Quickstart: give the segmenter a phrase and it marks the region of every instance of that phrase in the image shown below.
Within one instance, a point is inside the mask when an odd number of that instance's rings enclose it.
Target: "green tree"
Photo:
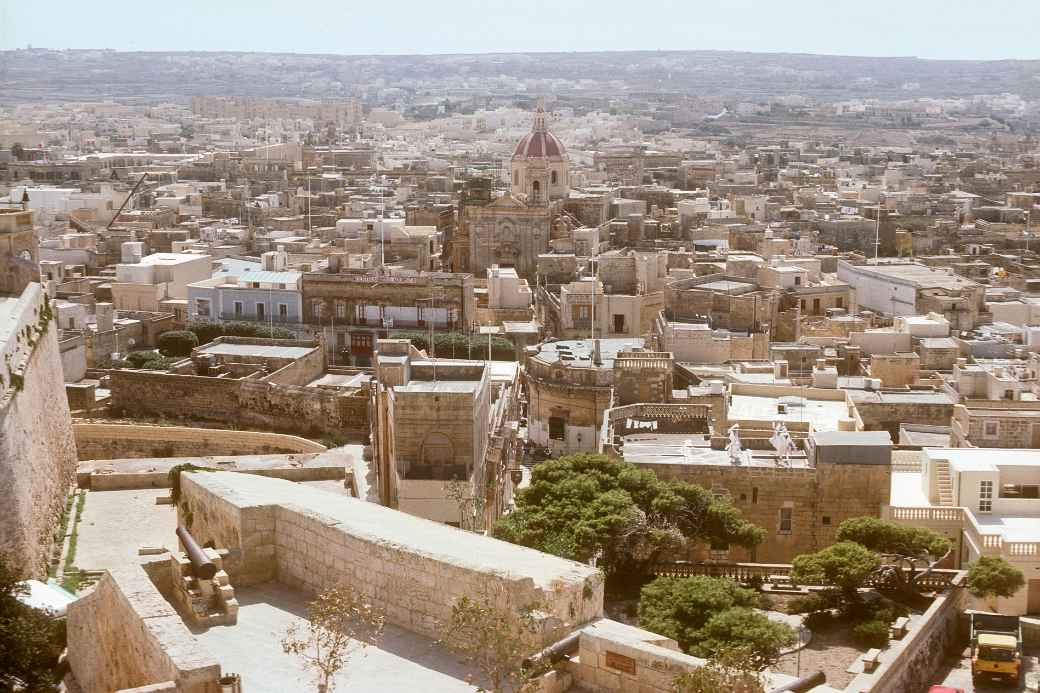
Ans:
[[[678,693],[765,693],[762,676],[757,669],[749,650],[739,647],[723,651],[708,661],[706,665],[681,675],[673,683],[673,692]]]
[[[42,693],[56,691],[58,682],[57,667],[58,658],[65,647],[65,632],[64,621],[54,619],[42,612],[24,605],[18,598],[27,591],[5,556],[0,555],[0,691],[24,691],[28,693]]]
[[[777,661],[782,649],[794,643],[794,633],[786,624],[772,622],[763,614],[752,610],[763,606],[762,596],[754,590],[742,587],[730,579],[705,576],[695,576],[686,578],[661,577],[643,586],[639,606],[640,627],[673,638],[685,652],[707,658],[716,657],[735,647],[744,646],[758,671]]]
[[[196,334],[190,331],[184,330],[163,332],[158,338],[158,346],[163,355],[180,357],[189,356],[194,348],[198,346],[199,340]]]
[[[524,659],[537,645],[539,604],[532,604],[518,611],[503,609],[496,606],[494,599],[486,594],[478,598],[462,597],[453,606],[450,622],[446,624],[442,643],[463,656],[465,661],[480,671],[489,687],[477,689],[494,693],[524,693],[537,689],[536,678],[546,670],[542,666],[524,667]]]
[[[1024,586],[1025,582],[1022,571],[1014,567],[1001,557],[995,556],[981,556],[978,560],[970,564],[967,577],[967,586],[970,593],[975,597],[986,600],[990,605],[991,610],[996,610],[995,605],[992,600],[999,597],[1007,598],[1012,596]]]
[[[608,574],[645,575],[652,564],[662,556],[673,554],[690,542],[751,547],[763,541],[764,530],[747,521],[728,499],[717,497],[704,488],[680,481],[660,481],[651,470],[598,454],[578,454],[547,461],[534,468],[530,485],[517,493],[516,510],[496,524],[495,535],[508,541],[578,561],[596,560]]]
[[[306,628],[302,629],[296,624],[290,625],[282,641],[283,652],[300,657],[313,674],[317,693],[330,693],[335,689],[335,677],[347,664],[351,658],[370,645],[377,643],[381,637],[385,623],[385,616],[382,610],[371,603],[366,597],[347,586],[341,585],[322,592],[308,607],[308,618]]]
[[[880,556],[860,544],[849,541],[842,541],[832,545],[818,552],[797,556],[792,563],[792,579],[798,584],[830,585],[840,591],[841,595],[846,602],[859,602],[858,590],[866,580],[880,565]]]
[[[777,663],[784,648],[789,647],[797,641],[796,633],[792,628],[784,623],[771,620],[764,614],[748,608],[732,607],[712,616],[701,630],[700,640],[691,648],[691,654],[703,657],[711,657],[737,645],[742,645],[748,648],[751,660],[757,670],[761,671]]]
[[[901,556],[940,558],[946,554],[950,547],[950,543],[945,537],[930,529],[903,525],[873,517],[858,517],[843,521],[838,527],[837,540],[855,542],[873,551],[884,554],[897,554]]]

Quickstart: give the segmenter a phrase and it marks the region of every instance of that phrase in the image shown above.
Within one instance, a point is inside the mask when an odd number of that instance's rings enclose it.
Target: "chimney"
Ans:
[[[114,308],[112,303],[97,303],[95,306],[95,311],[97,330],[98,333],[109,332],[114,329]]]

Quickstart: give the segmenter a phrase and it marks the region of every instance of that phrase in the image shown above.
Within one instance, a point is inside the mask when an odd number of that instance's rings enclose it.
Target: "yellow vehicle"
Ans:
[[[1022,641],[1021,626],[1018,617],[983,613],[972,613],[971,618],[972,652],[972,678],[974,683],[993,681],[1017,685],[1020,679],[1021,667]]]

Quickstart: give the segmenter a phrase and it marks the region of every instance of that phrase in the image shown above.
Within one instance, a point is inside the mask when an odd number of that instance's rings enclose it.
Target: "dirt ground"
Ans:
[[[820,670],[825,672],[827,685],[833,688],[843,689],[856,675],[847,673],[846,669],[866,650],[852,643],[850,631],[842,623],[833,623],[820,630],[813,630],[811,642],[802,650],[784,656],[771,670],[799,677]]]

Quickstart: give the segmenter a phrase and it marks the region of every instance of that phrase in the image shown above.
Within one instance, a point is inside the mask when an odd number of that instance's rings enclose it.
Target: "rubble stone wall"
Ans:
[[[186,627],[178,614],[151,581],[143,568],[137,566],[107,572],[91,593],[68,606],[68,662],[81,689],[85,691],[115,691],[174,681],[180,693],[219,693],[220,665],[202,647]]]
[[[279,385],[270,382],[247,379],[232,379],[130,370],[118,370],[111,373],[112,407],[130,416],[139,415],[183,417],[234,424],[245,427],[315,435],[327,433],[341,435],[351,439],[362,440],[368,435],[368,393],[364,391],[353,393],[339,393],[319,388]]]

